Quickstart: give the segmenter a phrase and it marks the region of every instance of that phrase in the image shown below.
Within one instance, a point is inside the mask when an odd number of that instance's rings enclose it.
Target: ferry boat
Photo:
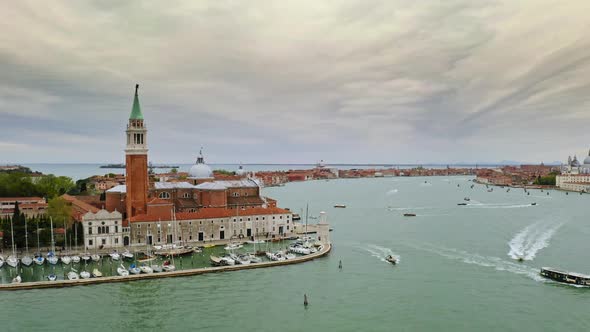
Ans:
[[[548,267],[542,267],[540,273],[540,275],[546,278],[559,282],[586,286],[590,286],[590,276],[577,273],[568,272]]]
[[[342,204],[337,204],[333,206],[335,207],[333,208],[346,208],[346,205]]]

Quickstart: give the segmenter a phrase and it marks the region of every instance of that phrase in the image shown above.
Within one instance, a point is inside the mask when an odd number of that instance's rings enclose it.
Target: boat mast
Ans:
[[[25,218],[25,233],[26,249],[26,253],[27,257],[29,253],[28,246],[28,233],[27,222]]]
[[[51,242],[52,248],[52,252],[55,253],[55,243],[54,239],[53,228],[52,217],[50,217],[51,236]]]
[[[308,203],[306,203],[306,207],[305,224],[305,237],[309,236],[308,235],[308,227],[307,229],[308,221]]]
[[[14,257],[16,257],[15,250],[14,237],[13,224],[13,220],[11,217],[11,233],[12,249],[12,253]]]
[[[65,219],[65,216],[64,218],[64,244],[66,253],[64,254],[68,255],[69,251],[68,250],[68,242],[67,231],[67,227]],[[71,240],[70,242],[70,251],[71,249]]]
[[[40,250],[40,246],[39,229],[39,222],[37,219],[37,240],[38,254],[41,255]]]

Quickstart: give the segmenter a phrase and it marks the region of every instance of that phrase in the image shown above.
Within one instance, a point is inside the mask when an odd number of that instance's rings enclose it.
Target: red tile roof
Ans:
[[[95,213],[99,211],[99,209],[87,203],[80,200],[73,196],[66,194],[65,194],[60,197],[62,198],[69,202],[74,206],[86,212],[91,212]]]
[[[235,209],[217,208],[203,208],[196,212],[180,212],[176,214],[176,220],[212,219],[217,218],[225,218],[235,216],[269,215],[272,214],[287,214],[291,212],[284,209],[273,207],[264,208],[260,207],[256,207],[254,208],[240,209],[237,213]],[[151,221],[166,220],[162,215],[154,214],[149,215],[145,214],[144,215],[140,215],[130,218],[130,222],[146,222]]]
[[[25,201],[32,201],[30,200],[40,201],[44,200],[43,198],[39,197],[0,197],[0,201],[7,202],[20,201],[18,202]]]

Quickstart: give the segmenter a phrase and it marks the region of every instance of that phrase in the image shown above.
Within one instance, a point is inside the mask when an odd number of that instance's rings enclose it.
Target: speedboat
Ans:
[[[534,202],[530,204],[532,205],[530,206],[533,206],[538,205],[536,204],[538,203]]]
[[[26,266],[30,266],[33,262],[33,260],[30,256],[26,255],[28,256],[24,256],[21,260],[21,263]]]
[[[242,248],[244,246],[241,244],[235,243],[231,243],[229,244],[225,247],[223,248],[226,250],[233,250]]]
[[[152,268],[149,266],[142,264],[139,268],[141,272],[141,273],[150,274],[154,272]]]
[[[117,271],[118,275],[123,276],[128,276],[129,274],[129,272],[121,263],[120,267],[117,268]]]
[[[131,264],[129,268],[129,272],[132,274],[140,274],[141,272],[141,271],[138,267],[137,268],[135,264]]]
[[[51,281],[56,281],[57,279],[57,275],[53,274],[49,274],[47,277],[48,280]]]
[[[171,262],[167,260],[167,261],[164,262],[162,266],[162,270],[165,272],[171,272],[176,270],[175,265],[171,264]]]
[[[236,260],[235,260],[229,256],[220,256],[222,257],[212,255],[210,258],[211,264],[215,266],[229,266],[234,265],[236,264]]]
[[[384,259],[388,262],[394,265],[396,265],[398,261],[396,260],[398,259],[391,255],[389,255]]]
[[[39,255],[35,257],[34,260],[33,260],[36,265],[43,265],[45,261],[45,258],[43,256]]]
[[[61,259],[62,263],[67,265],[71,263],[71,257],[69,256],[62,256]]]
[[[127,249],[126,251],[121,254],[121,255],[123,258],[124,259],[133,259],[134,257],[132,253],[130,253]]]
[[[79,257],[81,256],[75,255],[73,256],[71,256],[71,258],[72,262],[78,264],[76,263],[80,263],[81,258]]]
[[[120,256],[119,253],[115,252],[113,252],[108,255],[110,256],[112,260],[116,261],[120,260]]]
[[[91,274],[87,271],[84,271],[80,272],[80,277],[83,279],[87,279],[91,277]]]
[[[18,263],[18,259],[14,256],[11,255],[7,258],[6,263],[7,264],[12,267],[17,267]]]
[[[22,281],[22,279],[20,275],[17,275],[16,277],[12,279],[12,283],[21,283]]]
[[[92,262],[93,261],[98,262],[101,258],[101,256],[97,254],[95,254],[91,255]]]
[[[79,278],[78,272],[77,274],[73,269],[72,271],[68,272],[67,275],[67,279],[70,280],[78,280]]]
[[[101,277],[104,275],[96,268],[94,268],[92,272],[92,277],[97,278]]]

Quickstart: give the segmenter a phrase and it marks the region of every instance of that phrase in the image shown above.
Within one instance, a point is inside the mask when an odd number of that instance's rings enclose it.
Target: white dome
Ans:
[[[246,174],[246,170],[240,165],[238,168],[237,172],[236,170],[236,175],[241,176],[245,175]]]
[[[192,166],[189,171],[189,178],[200,179],[214,178],[213,177],[213,172],[211,168],[207,165],[203,163],[199,163]]]

